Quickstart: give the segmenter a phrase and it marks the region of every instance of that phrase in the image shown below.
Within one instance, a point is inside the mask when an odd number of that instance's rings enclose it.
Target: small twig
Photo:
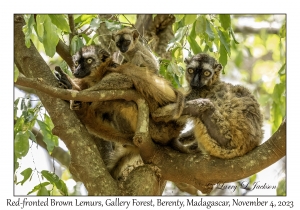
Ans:
[[[68,14],[69,24],[71,32],[69,36],[69,45],[71,45],[71,42],[73,38],[76,34],[74,19],[73,15],[72,14]]]
[[[93,30],[92,30],[88,32],[89,28],[90,30],[90,25],[89,27],[82,31],[83,32],[78,33],[79,37],[80,36],[83,34],[90,35],[91,34]]]

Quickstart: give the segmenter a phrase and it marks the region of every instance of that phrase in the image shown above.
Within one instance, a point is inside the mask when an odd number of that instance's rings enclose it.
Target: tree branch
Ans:
[[[80,122],[74,112],[70,110],[66,103],[59,99],[37,92],[37,94],[50,116],[55,126],[53,132],[63,140],[71,152],[72,156],[70,167],[71,173],[76,175],[84,183],[90,195],[115,195],[120,194],[117,184],[112,178],[106,169],[96,145],[93,139],[82,124]],[[53,84],[58,87],[58,83],[52,74],[49,68],[35,48],[32,43],[30,48],[26,48],[24,36],[22,29],[25,23],[22,15],[14,15],[14,60],[18,67],[22,69],[22,71],[26,77],[41,78],[49,84]]]
[[[258,34],[262,32],[262,31],[266,31],[267,34],[279,34],[279,30],[278,28],[268,27],[255,28],[247,26],[236,26],[234,29],[234,33],[251,34]]]
[[[59,98],[65,100],[77,100],[85,102],[101,101],[110,100],[122,99],[129,100],[138,100],[140,97],[136,91],[132,90],[109,90],[91,91],[87,90],[79,91],[68,89],[64,89],[55,87],[47,84],[47,83],[44,79],[39,77],[37,78],[28,78],[20,76],[14,84],[35,89],[45,93],[52,97]]]
[[[73,62],[72,57],[70,54],[70,51],[68,46],[60,40],[59,41],[56,47],[56,51],[62,58],[63,59],[65,60],[70,68],[73,66]]]
[[[235,181],[245,178],[260,171],[274,163],[286,155],[286,120],[284,120],[278,130],[274,133],[270,139],[250,152],[243,156],[227,160],[216,158],[211,156],[209,157],[198,154],[193,155],[189,154],[184,154],[156,145],[149,141],[142,142],[139,146],[141,156],[146,163],[152,163],[156,165],[161,169],[162,177],[164,179],[176,182],[182,182],[190,184],[196,187],[204,193],[208,193],[212,189],[212,185],[216,183],[223,183]]]
[[[73,15],[72,14],[68,14],[68,17],[71,34],[70,32],[69,37],[69,47],[71,44],[71,42],[73,38],[76,34],[74,19]]]

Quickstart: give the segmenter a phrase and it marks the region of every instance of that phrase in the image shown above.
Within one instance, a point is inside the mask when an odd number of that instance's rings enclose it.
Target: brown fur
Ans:
[[[189,83],[191,90],[186,100],[196,100],[186,103],[198,103],[198,110],[189,110],[194,120],[194,135],[198,142],[200,148],[204,151],[213,156],[226,159],[244,155],[260,144],[263,136],[262,125],[263,117],[260,111],[259,105],[253,95],[246,88],[239,85],[234,85],[220,81],[221,64],[218,64],[215,59],[205,54],[198,54],[187,60],[187,69],[193,69],[186,72],[186,78]],[[207,69],[212,73],[208,78],[203,75]],[[188,72],[194,72],[192,74]]]
[[[138,39],[139,38],[139,34],[137,30],[135,29],[126,28],[119,30],[113,37],[113,39],[120,50],[126,61],[127,62],[132,63],[135,65],[142,67],[147,67],[149,70],[155,72],[153,73],[158,73],[159,69],[159,65],[157,60],[153,54],[144,46],[142,44]]]
[[[171,84],[161,77],[159,77],[147,68],[138,67],[132,64],[127,64],[119,66],[113,63],[111,58],[103,59],[103,51],[98,49],[98,46],[89,46],[84,48],[74,56],[74,62],[82,61],[82,58],[88,59],[92,56],[97,65],[91,62],[91,68],[87,65],[80,69],[80,64],[77,63],[79,75],[85,75],[85,71],[90,71],[89,74],[81,78],[76,78],[70,81],[79,91],[85,89],[92,90],[127,89],[134,88],[144,96],[150,105],[150,110],[154,110],[161,106],[178,101],[178,93],[172,88]],[[77,115],[88,130],[92,134],[103,139],[116,142],[115,147],[115,151],[112,155],[108,164],[108,168],[116,179],[125,166],[122,162],[128,165],[135,165],[131,161],[135,162],[140,157],[138,149],[134,146],[124,145],[124,142],[131,142],[133,136],[136,129],[137,117],[138,110],[136,105],[133,101],[117,100],[112,101],[94,102],[90,103],[82,102],[75,106]],[[163,122],[154,122],[150,117],[150,134],[154,141],[163,144],[168,144],[171,139],[177,138],[185,123],[184,119],[178,122],[172,121],[174,128],[168,126]],[[182,110],[184,98],[181,98],[182,102],[179,106],[178,116]],[[86,56],[81,52],[86,52]],[[98,52],[97,56],[93,55]],[[160,86],[158,88],[152,86]]]
[[[184,94],[181,92],[173,88],[169,81],[158,75],[149,70],[145,67],[138,67],[132,64],[128,63],[119,66],[115,68],[110,68],[110,71],[114,72],[118,72],[127,76],[130,78],[135,88],[147,101],[150,109],[150,113],[152,113],[160,107],[164,106],[171,103],[175,103],[176,107],[171,115],[158,117],[152,116],[155,121],[163,121],[167,122],[171,120],[178,119],[181,115],[184,105]]]

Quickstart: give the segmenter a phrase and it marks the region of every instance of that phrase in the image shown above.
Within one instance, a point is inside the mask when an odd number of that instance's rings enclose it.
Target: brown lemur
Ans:
[[[148,69],[153,71],[154,73],[158,73],[159,71],[159,64],[157,59],[151,51],[139,41],[139,33],[136,29],[128,28],[124,28],[117,32],[111,37],[115,41],[116,45],[125,59],[125,62],[131,63],[141,67],[148,67]]]
[[[72,89],[81,90],[87,89],[91,90],[135,89],[145,98],[148,103],[151,112],[162,106],[171,103],[177,103],[179,97],[182,101],[179,104],[174,114],[178,117],[184,105],[184,100],[171,85],[168,81],[163,78],[158,76],[152,71],[147,68],[138,66],[128,63],[119,66],[113,62],[108,53],[98,46],[93,45],[84,47],[73,56],[74,66],[73,70],[74,79],[68,78],[72,85]],[[135,146],[123,142],[131,142],[136,128],[138,110],[136,105],[133,101],[117,100],[112,101],[92,102],[93,103],[84,102],[73,104],[71,103],[71,109],[75,109],[75,111],[82,122],[91,134],[109,141],[120,142],[115,144],[117,152],[111,156],[111,160],[108,164],[108,168],[116,179],[129,162],[133,161],[137,162],[141,161],[138,150]],[[150,134],[152,139],[156,142],[164,145],[169,143],[170,139],[177,138],[185,124],[185,120],[177,121],[173,120],[169,122],[167,127],[165,122],[156,122],[150,117]],[[170,121],[169,115],[166,120],[162,116],[162,121]]]
[[[186,67],[186,78],[190,88],[190,93],[186,96],[187,104],[186,112],[193,117],[194,125],[193,129],[195,138],[198,142],[199,148],[210,155],[225,159],[241,156],[245,154],[260,144],[263,137],[262,125],[263,119],[258,102],[248,89],[240,85],[234,85],[220,81],[220,74],[222,67],[214,58],[204,53],[200,53],[189,58],[185,59]],[[189,107],[192,104],[197,104],[197,109]]]
[[[244,155],[261,143],[263,136],[262,125],[263,119],[258,102],[248,89],[240,85],[234,85],[220,81],[220,73],[222,69],[222,65],[217,62],[214,58],[204,53],[200,53],[189,58],[185,59],[186,67],[186,79],[189,85],[189,92],[186,96],[186,105],[181,115],[188,115],[192,116],[193,126],[191,130],[181,136],[173,142],[177,145],[176,141],[195,139],[198,143],[198,148],[194,148],[194,152],[200,150],[204,153],[221,158],[226,159]],[[172,109],[173,104],[157,109],[153,115],[167,115]]]

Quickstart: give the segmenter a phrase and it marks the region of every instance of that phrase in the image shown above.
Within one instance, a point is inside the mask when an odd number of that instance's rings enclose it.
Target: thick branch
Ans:
[[[139,145],[141,155],[145,162],[157,165],[162,171],[161,171],[163,179],[170,180],[176,182],[182,182],[190,184],[200,189],[203,193],[208,192],[214,183],[223,183],[236,181],[250,176],[260,171],[274,163],[286,155],[286,120],[284,120],[279,128],[269,140],[252,151],[241,157],[227,160],[211,157],[204,156],[200,154],[193,155],[180,153],[166,148],[161,147],[150,142],[146,141]]]
[[[38,90],[47,94],[50,96],[66,100],[76,100],[86,102],[100,101],[111,100],[121,99],[128,100],[133,100],[135,101],[141,98],[139,95],[136,91],[132,90],[111,90],[91,91],[87,90],[79,91],[67,89],[58,88],[47,84],[45,80],[41,78],[36,78],[32,79],[24,77],[18,77],[17,81],[14,83],[21,86],[33,88],[33,89]]]
[[[73,62],[72,57],[70,54],[70,51],[68,46],[60,40],[59,41],[56,47],[56,51],[67,63],[70,68],[73,66]]]
[[[53,132],[57,135],[64,141],[71,153],[72,157],[70,167],[71,173],[75,173],[78,178],[83,181],[90,194],[95,195],[107,195],[120,194],[116,183],[108,173],[102,160],[96,145],[86,129],[82,125],[73,111],[71,111],[65,102],[59,99],[37,92],[38,96],[48,112],[55,126]],[[41,78],[49,84],[59,85],[57,81],[52,74],[49,68],[35,48],[33,43],[30,48],[26,48],[22,28],[25,23],[23,17],[20,15],[14,15],[14,60],[17,65],[22,71],[26,77]]]

